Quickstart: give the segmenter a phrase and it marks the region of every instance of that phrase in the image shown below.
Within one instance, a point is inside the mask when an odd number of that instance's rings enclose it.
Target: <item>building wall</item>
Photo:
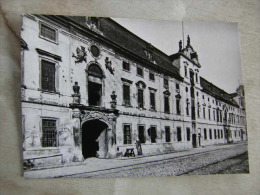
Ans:
[[[230,112],[245,118],[245,112],[231,106],[202,91],[200,83],[200,79],[194,84],[195,94],[194,100],[196,120],[191,120],[191,104],[190,89],[191,85],[189,74],[190,69],[199,75],[199,67],[182,56],[179,60],[173,62],[173,65],[180,68],[180,75],[184,78],[183,82],[155,70],[147,67],[133,59],[129,58],[105,44],[95,41],[94,38],[81,35],[74,32],[52,21],[30,15],[24,15],[21,35],[24,41],[28,43],[28,50],[23,50],[23,65],[22,110],[24,122],[24,157],[28,158],[38,155],[46,156],[58,154],[62,154],[62,158],[57,158],[55,163],[74,161],[81,149],[76,147],[74,136],[75,132],[75,126],[79,127],[79,125],[73,117],[73,109],[69,106],[73,101],[73,86],[76,81],[80,87],[81,104],[85,106],[89,106],[88,95],[88,66],[94,63],[98,65],[103,70],[102,87],[102,101],[100,107],[107,109],[111,109],[111,94],[115,91],[117,98],[116,108],[119,112],[117,117],[115,126],[116,132],[116,149],[118,154],[124,154],[126,149],[130,147],[135,148],[135,143],[138,139],[138,135],[137,131],[138,125],[145,125],[145,132],[146,142],[142,144],[143,154],[162,153],[172,151],[184,150],[192,148],[192,134],[196,134],[197,144],[199,146],[228,143],[225,137],[224,125],[228,125],[231,132],[229,136],[230,140],[234,142],[241,141],[241,134],[238,130],[246,131],[244,123],[236,121],[233,125],[228,118],[228,123],[221,122],[217,122],[213,115],[213,111],[218,107],[223,110],[223,105],[229,108],[228,117]],[[46,92],[41,89],[41,59],[56,63],[56,92]],[[57,120],[57,134],[58,146],[51,148],[42,147],[41,141],[42,137],[42,125],[41,123],[44,118]],[[40,37],[40,24],[48,25],[57,31],[58,38],[56,43],[44,39]],[[146,85],[144,92],[144,109],[138,108],[137,99],[137,88],[136,83],[143,81]],[[131,106],[127,106],[123,105],[123,89],[124,79],[130,80],[130,100]],[[131,128],[132,144],[123,144],[124,135],[123,130],[123,124],[130,124]],[[72,55],[76,53],[77,48],[84,47],[87,55],[85,61],[77,63]],[[157,136],[156,143],[152,143],[147,131],[152,124],[157,127]],[[156,109],[151,111],[150,102],[150,91],[149,87],[156,89],[155,95],[156,105]],[[167,90],[169,94],[170,113],[164,113],[164,94]],[[214,133],[212,133],[212,139],[209,139],[209,129],[215,129],[223,131],[223,136],[218,139],[214,139]],[[100,57],[94,57],[89,49],[92,45],[96,45],[100,50]],[[181,95],[180,102],[181,113],[177,115],[176,102],[176,95]],[[165,142],[165,126],[170,126],[170,142]],[[106,58],[110,60],[115,73],[113,74],[106,68]],[[61,59],[39,53],[36,49],[40,49],[56,55]],[[122,65],[123,61],[130,63],[130,71],[123,70]],[[143,77],[138,76],[136,72],[137,67],[143,68]],[[177,141],[177,127],[181,127],[181,141]],[[149,80],[149,71],[155,73],[155,81]],[[189,115],[186,114],[187,98],[190,103],[188,108],[189,110]],[[164,81],[166,77],[169,81],[169,86],[165,88]],[[190,140],[187,140],[187,128],[190,128]],[[200,117],[197,116],[198,102],[200,106]],[[207,131],[207,139],[205,139],[204,131],[205,127]],[[205,118],[203,116],[203,106],[206,109]],[[185,65],[189,73],[185,76]],[[211,115],[209,120],[208,108],[210,108]],[[176,88],[176,82],[180,87],[179,91]],[[40,164],[44,164],[44,161],[38,160]],[[244,132],[243,140],[247,140]],[[220,103],[217,107],[216,102]]]

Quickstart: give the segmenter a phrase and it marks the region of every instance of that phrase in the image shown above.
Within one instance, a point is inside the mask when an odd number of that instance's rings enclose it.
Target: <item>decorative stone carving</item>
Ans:
[[[111,106],[111,108],[116,108],[117,100],[116,101],[117,95],[116,96],[115,91],[113,91],[111,97],[112,101],[110,102]]]
[[[179,44],[179,53],[182,49],[182,41],[180,39]]]
[[[85,50],[85,47],[81,46],[81,50],[79,47],[77,47],[76,52],[77,53],[76,56],[73,52],[72,55],[72,57],[76,58],[75,63],[78,63],[84,61],[86,62],[87,60],[87,54]]]
[[[187,46],[190,46],[190,38],[188,34],[187,39]]]
[[[78,86],[78,82],[75,82],[74,86],[73,87],[74,94],[72,95],[73,99],[73,103],[78,104],[80,104],[81,100],[80,90],[80,86]]]
[[[110,71],[111,74],[114,74],[114,70],[115,71],[113,67],[112,69],[112,63],[110,59],[110,62],[108,57],[106,57],[105,60],[105,64],[106,68]]]
[[[87,121],[93,119],[98,119],[105,122],[106,123],[111,124],[112,126],[113,122],[114,118],[115,120],[115,115],[111,113],[109,114],[101,112],[95,111],[88,111],[86,112],[84,113],[86,114],[81,114],[81,119],[82,121]],[[82,123],[83,124],[85,122],[82,122]]]

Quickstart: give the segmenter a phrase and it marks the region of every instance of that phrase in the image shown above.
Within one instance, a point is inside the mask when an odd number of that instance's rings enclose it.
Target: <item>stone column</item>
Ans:
[[[73,131],[74,145],[73,156],[72,161],[76,162],[83,161],[84,159],[82,153],[82,134],[80,120],[80,116],[81,114],[79,109],[74,109],[72,115],[72,125]]]

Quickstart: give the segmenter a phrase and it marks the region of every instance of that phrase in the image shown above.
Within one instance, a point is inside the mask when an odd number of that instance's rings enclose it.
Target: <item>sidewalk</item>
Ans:
[[[141,156],[126,158],[127,157],[112,159],[104,159],[90,158],[85,160],[82,164],[78,165],[74,165],[55,168],[36,170],[25,171],[24,174],[25,178],[50,178],[67,176],[76,174],[92,172],[105,170],[134,165],[156,161],[165,160],[185,156],[187,155],[210,151],[218,149],[225,149],[242,146],[246,147],[247,142],[242,142],[234,144],[226,145],[217,145],[209,146],[202,148],[195,148],[191,150],[179,152],[164,154],[155,155],[147,156]]]

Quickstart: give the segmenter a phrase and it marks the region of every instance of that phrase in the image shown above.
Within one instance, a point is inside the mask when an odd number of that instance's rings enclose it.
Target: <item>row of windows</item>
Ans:
[[[124,142],[122,143],[127,144],[131,144],[133,143],[132,136],[131,124],[124,124],[123,126]],[[150,126],[150,127],[147,131],[148,136],[150,137],[151,143],[156,143],[157,135],[157,127],[155,126]],[[145,126],[143,125],[138,125],[138,138],[141,143],[146,143],[145,128]],[[165,126],[165,142],[171,142],[171,131],[169,126]],[[182,141],[182,131],[181,127],[177,127],[176,138],[178,142]],[[189,141],[191,140],[191,132],[189,127],[187,127],[186,130],[186,140]]]
[[[212,132],[212,129],[209,129],[209,138],[208,136],[208,132],[206,128],[204,128],[204,140],[210,139],[211,141],[213,138],[213,134],[211,134],[214,133],[214,139],[222,139],[224,136],[223,130],[219,129],[214,129],[214,131]]]
[[[130,90],[130,86],[126,84],[123,84],[123,105],[127,106],[131,106]],[[137,91],[137,98],[138,108],[144,108],[144,89],[140,88],[138,88]],[[155,111],[156,109],[156,93],[154,90],[150,90],[150,109]],[[170,99],[169,95],[164,95],[164,112],[166,113],[170,113]],[[180,100],[178,99],[176,99],[176,106],[177,114],[180,114]]]

